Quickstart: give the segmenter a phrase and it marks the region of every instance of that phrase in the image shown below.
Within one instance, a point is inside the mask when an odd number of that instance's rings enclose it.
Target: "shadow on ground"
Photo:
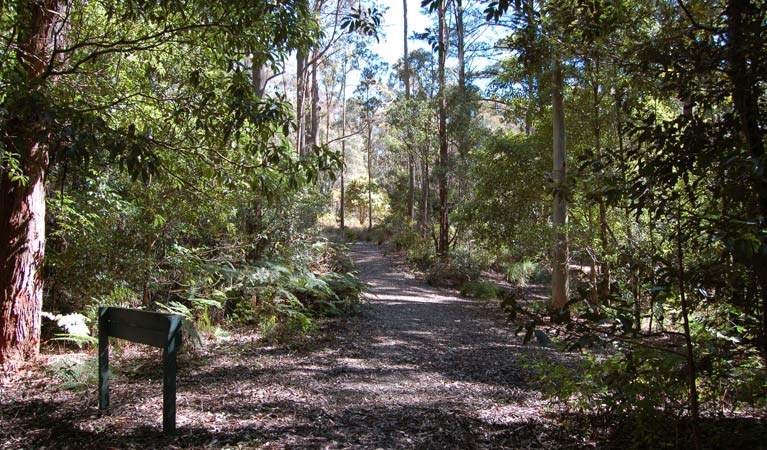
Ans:
[[[372,287],[368,304],[358,317],[328,325],[322,337],[306,346],[276,345],[245,339],[218,343],[200,357],[183,356],[179,366],[178,432],[170,437],[160,433],[162,397],[157,355],[145,355],[117,361],[109,412],[98,412],[95,385],[84,391],[67,391],[39,380],[1,387],[0,444],[5,448],[413,448],[615,448],[686,448],[686,428],[669,426],[647,431],[656,439],[646,443],[621,430],[636,428],[624,419],[574,414],[555,416],[547,412],[524,361],[556,356],[546,350],[522,345],[498,312],[488,306],[457,297],[453,291],[434,289],[392,265],[373,244],[358,244],[352,249],[362,277]],[[708,448],[765,448],[764,425],[756,421],[716,421],[706,424]],[[744,435],[756,436],[757,440],[743,441]],[[597,422],[604,427],[585,426]]]

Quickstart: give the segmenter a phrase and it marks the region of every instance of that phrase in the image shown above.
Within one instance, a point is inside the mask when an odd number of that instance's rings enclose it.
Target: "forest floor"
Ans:
[[[353,244],[352,254],[363,280],[370,285],[369,300],[356,317],[324,323],[310,339],[281,343],[265,339],[251,330],[241,329],[210,340],[201,351],[182,353],[179,364],[176,435],[166,436],[161,433],[162,402],[160,353],[139,346],[123,345],[114,349],[110,410],[98,411],[95,352],[50,354],[0,384],[0,448],[517,448],[622,448],[615,435],[598,437],[578,431],[545,405],[528,363],[561,356],[535,345],[523,345],[495,303],[463,299],[454,291],[430,287],[394,258],[384,256],[380,248],[372,243]]]
[[[567,435],[543,412],[543,404],[523,360],[546,350],[522,346],[495,305],[460,298],[455,291],[432,288],[372,243],[353,244],[352,254],[363,280],[370,285],[369,300],[356,317],[326,323],[313,338],[296,343],[274,343],[244,329],[210,341],[198,354],[184,353],[179,362],[176,436],[164,436],[161,432],[162,402],[160,353],[138,346],[124,345],[114,351],[110,411],[98,412],[95,353],[46,355],[45,370],[31,366],[0,386],[0,445],[4,448],[233,448],[540,448],[567,441],[576,448],[586,444]],[[88,363],[68,366],[65,362],[78,356]]]

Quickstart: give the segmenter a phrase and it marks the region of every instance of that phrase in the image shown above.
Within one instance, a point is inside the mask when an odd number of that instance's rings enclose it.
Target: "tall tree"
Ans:
[[[553,309],[560,310],[564,308],[569,299],[568,286],[568,241],[567,235],[566,162],[565,121],[563,99],[563,80],[560,56],[555,52],[552,61],[552,104],[553,126],[553,169],[552,173],[553,187],[552,221],[553,229],[552,260],[552,298],[551,305]]]
[[[64,160],[82,165],[95,158],[122,168],[147,181],[151,174],[174,165],[170,161],[192,155],[212,166],[224,163],[254,169],[270,166],[273,173],[295,169],[309,175],[312,162],[297,164],[282,157],[289,146],[282,139],[270,140],[289,127],[289,114],[281,99],[261,98],[250,73],[241,69],[247,65],[247,53],[254,53],[257,61],[280,61],[291,51],[310,43],[317,28],[299,1],[279,3],[201,0],[184,3],[151,2],[138,9],[133,4],[113,3],[109,6],[83,1],[19,1],[3,7],[2,32],[6,42],[0,74],[0,84],[6,88],[0,95],[2,150],[0,177],[0,278],[0,364],[37,355],[40,333],[39,321],[43,291],[42,268],[45,244],[45,177],[52,164]],[[260,137],[242,144],[252,150],[240,166],[221,152],[251,135]],[[212,71],[189,62],[204,57]],[[211,91],[219,93],[219,102],[210,102]],[[166,159],[168,148],[175,150],[174,156]],[[179,42],[197,42],[194,48]],[[166,97],[156,95],[163,88]]]
[[[447,257],[449,253],[448,187],[448,150],[447,127],[447,100],[446,77],[446,60],[448,41],[447,37],[448,31],[446,23],[446,0],[436,0],[436,6],[438,17],[438,37],[437,41],[438,55],[438,123],[439,147],[439,167],[437,172],[439,195],[439,233],[437,251],[442,257]]]
[[[347,108],[346,97],[347,77],[348,73],[347,69],[348,59],[346,51],[344,50],[341,77],[342,75],[341,100],[342,105],[341,120],[342,124],[341,145],[341,151],[342,165],[340,177],[340,227],[343,231],[345,227],[345,198],[346,146],[346,122]]]
[[[407,124],[406,143],[405,143],[408,161],[408,204],[407,208],[409,221],[412,223],[415,217],[414,209],[415,199],[415,157],[412,146],[412,135],[409,124]],[[407,0],[403,0],[403,42],[404,50],[403,57],[404,73],[405,95],[406,103],[409,105],[411,98],[410,71],[410,64],[408,48],[408,19]]]
[[[23,177],[14,179],[7,167],[0,171],[0,292],[0,365],[7,366],[18,360],[37,356],[40,342],[40,314],[43,298],[43,276],[42,269],[45,247],[45,181],[50,157],[50,145],[45,136],[47,128],[45,113],[42,109],[44,98],[41,92],[53,80],[49,72],[49,64],[53,62],[55,53],[67,41],[64,32],[65,2],[58,0],[18,2],[16,16],[18,32],[14,56],[18,64],[15,68],[13,92],[0,96],[7,117],[2,127],[2,152],[17,156]]]
[[[367,174],[368,208],[368,229],[372,229],[373,211],[373,200],[372,195],[374,188],[373,163],[374,157],[374,130],[376,127],[376,116],[383,103],[381,88],[381,83],[378,76],[385,70],[385,64],[377,60],[377,56],[368,61],[368,66],[363,69],[357,91],[362,123],[366,135],[365,142]]]

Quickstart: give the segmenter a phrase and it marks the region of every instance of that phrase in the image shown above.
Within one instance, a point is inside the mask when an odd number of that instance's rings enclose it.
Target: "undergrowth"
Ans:
[[[73,334],[71,326],[59,326],[59,330],[52,330],[56,339],[82,345],[95,345],[99,306],[116,306],[149,310],[182,315],[185,344],[193,350],[201,346],[203,334],[215,335],[220,327],[229,324],[250,326],[267,337],[289,337],[308,333],[315,328],[319,319],[354,314],[361,303],[364,286],[354,272],[355,268],[346,246],[325,238],[316,238],[303,243],[299,242],[278,257],[253,261],[230,257],[211,260],[204,250],[175,248],[176,257],[185,259],[183,265],[187,272],[180,276],[176,287],[150,305],[143,305],[139,295],[128,287],[119,285],[108,294],[93,300],[80,314],[66,315],[48,315],[52,323],[70,325],[64,319],[79,317],[77,334]]]

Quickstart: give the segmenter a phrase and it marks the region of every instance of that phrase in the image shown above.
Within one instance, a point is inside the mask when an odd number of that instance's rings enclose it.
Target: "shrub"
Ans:
[[[71,390],[86,390],[98,383],[98,358],[95,356],[87,356],[83,358],[76,355],[71,356],[67,355],[60,359],[56,359],[45,368],[51,375],[59,381],[58,385],[64,389]]]
[[[485,281],[470,281],[462,285],[460,292],[461,296],[483,300],[487,300],[496,298],[498,294],[498,291],[496,287],[493,283]]]
[[[454,263],[454,261],[450,259],[444,260],[438,258],[430,268],[427,274],[427,282],[431,285],[441,287],[455,287],[460,286],[472,279],[470,275],[465,272],[462,267]]]
[[[407,260],[421,270],[429,269],[432,264],[436,255],[433,245],[429,241],[424,241],[419,239],[413,246],[407,250]]]
[[[418,232],[414,229],[409,227],[397,227],[391,235],[390,242],[391,246],[395,251],[399,251],[412,249],[418,246],[420,239]]]
[[[271,331],[283,328],[293,332],[310,330],[314,325],[314,318],[319,317],[336,316],[353,312],[360,301],[363,285],[356,276],[348,272],[328,272],[317,275],[306,266],[299,263],[291,264],[286,261],[262,261],[259,266],[250,266],[240,269],[228,293],[229,315],[235,321],[249,324],[260,323]]]
[[[507,280],[514,285],[523,287],[525,286],[535,279],[536,275],[540,274],[540,268],[538,264],[532,261],[526,260],[511,265],[506,272]]]

